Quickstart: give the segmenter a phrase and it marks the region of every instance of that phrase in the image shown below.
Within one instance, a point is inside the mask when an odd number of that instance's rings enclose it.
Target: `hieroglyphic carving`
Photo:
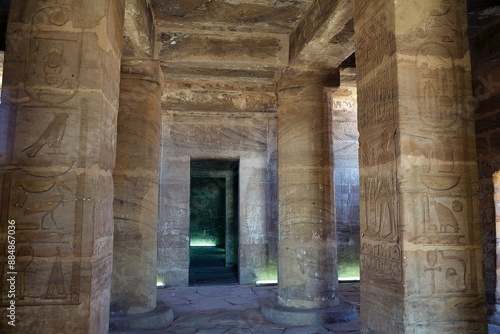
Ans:
[[[396,214],[397,205],[396,202],[396,174],[394,142],[390,135],[384,130],[378,141],[371,147],[369,152],[365,152],[365,154],[374,154],[376,159],[370,162],[370,157],[364,157],[369,164],[375,164],[377,168],[371,168],[367,175],[361,174],[361,182],[364,182],[364,188],[365,190],[363,199],[365,207],[365,217],[361,229],[362,233],[373,238],[384,239],[392,241],[396,240],[398,236]],[[366,142],[363,146],[368,151],[368,145]]]
[[[369,9],[373,14],[370,20],[362,25],[357,24],[357,28],[361,30],[356,33],[356,46],[358,57],[362,57],[357,61],[356,70],[360,77],[364,77],[378,66],[384,61],[384,56],[388,55],[395,51],[396,47],[396,43],[394,35],[390,29],[390,21],[382,6],[375,2],[367,2],[365,7],[373,7]],[[362,9],[367,11],[367,8]],[[376,6],[379,8],[374,8]]]
[[[57,229],[62,230],[63,226],[59,226],[54,218],[54,212],[62,202],[63,206],[66,195],[62,189],[72,190],[61,181],[56,182],[56,187],[58,194],[53,196],[40,198],[39,200],[35,202],[31,205],[25,207],[23,211],[25,216],[40,213],[42,213],[41,222],[41,229],[50,229],[44,225],[46,217],[50,215],[50,218],[52,222]]]
[[[467,273],[466,258],[462,252],[451,250],[432,250],[425,252],[419,252],[419,275],[417,275],[419,286],[418,284],[419,293],[430,294],[451,294],[464,292],[468,289],[467,280]]]
[[[27,75],[25,85],[25,90],[30,97],[39,102],[59,104],[72,98],[78,90],[82,48],[83,30],[80,26],[80,19],[77,13],[70,9],[62,6],[49,6],[39,10],[31,18],[31,35],[27,63]]]
[[[36,269],[28,269],[33,260],[34,256],[34,249],[30,246],[23,246],[17,251],[16,260],[16,271],[18,275],[18,280],[16,286],[16,292],[17,298],[21,300],[24,299],[25,293],[25,278],[27,272],[36,272]]]
[[[34,143],[23,150],[23,152],[28,150],[27,155],[29,157],[35,157],[44,145],[46,145],[51,148],[54,147],[59,148],[61,144],[64,134],[66,126],[66,121],[69,115],[65,113],[61,113],[55,115],[51,123],[47,127],[39,138]]]
[[[453,125],[458,121],[457,98],[457,91],[455,75],[455,68],[450,51],[445,47],[436,43],[429,42],[422,45],[417,52],[416,65],[417,77],[418,79],[417,94],[423,98],[418,99],[419,103],[419,115],[424,124],[431,127],[440,127],[445,128]]]
[[[468,210],[466,205],[467,199],[458,195],[451,196],[446,194],[441,195],[437,193],[428,192],[426,193],[412,195],[414,199],[411,203],[412,209],[417,215],[415,216],[422,218],[412,225],[413,229],[413,235],[409,240],[414,243],[432,244],[437,245],[463,245],[468,242],[467,225]]]
[[[56,255],[54,264],[52,268],[48,284],[46,293],[44,297],[46,299],[59,299],[67,297],[67,292],[64,280],[63,270],[60,258],[60,247],[56,247]]]
[[[358,126],[362,134],[366,133],[363,129],[369,128],[378,124],[389,124],[394,122],[397,106],[397,83],[392,76],[395,75],[395,67],[390,63],[385,64],[380,64],[378,72],[381,75],[368,76],[365,80],[363,87],[364,94],[358,94]]]
[[[71,175],[55,177],[45,176],[41,177],[29,175],[21,170],[13,172],[13,181],[10,190],[11,205],[10,214],[18,218],[16,241],[20,248],[17,253],[18,261],[16,265],[18,276],[17,292],[16,296],[20,305],[41,305],[68,304],[73,302],[67,296],[60,293],[61,289],[57,288],[57,297],[44,286],[40,282],[49,279],[46,256],[48,247],[62,247],[66,250],[72,248],[72,238],[73,222],[64,218],[71,212],[75,202],[72,188]],[[62,255],[57,251],[58,263],[60,263]],[[65,272],[64,280],[69,280],[69,272]],[[48,302],[42,301],[43,298],[55,299]],[[63,257],[67,258],[70,254],[66,251]],[[7,300],[2,296],[2,304]],[[44,174],[49,170],[44,170]],[[67,186],[67,182],[71,187]]]
[[[58,269],[61,264],[61,259],[72,255],[66,251],[63,256],[58,248],[70,249],[74,245],[73,230],[76,226],[73,221],[66,218],[75,205],[74,177],[70,173],[75,161],[67,160],[58,160],[61,155],[60,149],[64,143],[63,139],[65,134],[66,124],[69,113],[56,113],[48,125],[42,129],[42,134],[30,146],[19,149],[26,154],[26,158],[20,160],[19,169],[12,173],[12,181],[6,198],[10,198],[10,215],[18,217],[16,226],[19,232],[17,236],[17,242],[20,247],[18,254],[20,260],[17,268],[19,275],[19,282],[17,290],[17,297],[20,305],[40,305],[73,304],[78,302],[78,298],[70,298],[67,288],[62,289],[58,281],[71,279],[70,273],[67,269],[63,270]],[[56,266],[52,274],[47,273],[45,254],[47,248],[57,244]],[[39,283],[44,280],[53,282],[50,287]],[[2,304],[7,300],[2,296]],[[72,279],[72,288],[75,281]]]
[[[443,27],[451,26],[452,24],[450,20],[446,17],[450,12],[452,8],[451,0],[442,0],[433,2],[434,8],[429,11],[429,17],[427,21],[422,26],[417,29],[416,33],[417,37],[422,38],[427,37],[430,30],[437,30],[441,32]],[[444,33],[441,33],[440,36],[441,41],[445,43],[453,43],[454,39],[452,35],[448,32]]]
[[[361,269],[368,271],[372,274],[388,279],[393,279],[399,282],[402,278],[402,252],[399,245],[393,244],[386,247],[381,244],[371,244],[364,242],[361,248]]]
[[[463,140],[457,140],[460,133],[459,110],[459,81],[452,55],[448,47],[435,42],[426,41],[417,49],[416,62],[417,90],[419,115],[423,125],[420,129],[423,133],[410,137],[410,150],[414,156],[418,157],[418,165],[415,166],[420,184],[424,186],[422,194],[416,199],[420,204],[415,206],[414,210],[421,210],[422,222],[414,225],[414,236],[411,240],[416,243],[435,244],[462,245],[467,243],[468,230],[466,225],[467,221],[467,201],[459,185],[462,179],[461,168],[456,156],[462,156]],[[445,3],[441,15],[445,15],[450,10],[445,10]],[[432,29],[430,24],[426,29]]]
[[[198,123],[178,123],[172,126],[169,132],[171,142],[175,147],[187,149],[190,148],[216,150],[221,149],[221,147],[228,148],[246,150],[265,150],[267,146],[267,133],[266,129],[260,129],[254,126],[230,126],[207,123],[207,120],[200,118]]]

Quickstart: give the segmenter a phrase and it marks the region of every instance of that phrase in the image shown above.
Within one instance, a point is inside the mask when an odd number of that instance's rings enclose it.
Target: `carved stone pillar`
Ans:
[[[283,71],[278,93],[278,174],[279,226],[278,267],[278,305],[262,307],[263,314],[272,322],[293,324],[320,323],[335,322],[335,316],[340,310],[348,309],[339,307],[336,255],[337,250],[333,208],[333,196],[332,165],[327,106],[324,89],[328,84],[332,84],[335,77],[332,72],[294,68],[288,68]],[[347,313],[342,315],[343,320],[356,317],[356,310],[351,308]]]
[[[45,1],[11,1],[5,59],[3,95],[0,122],[8,125],[8,131],[0,133],[1,229],[1,245],[7,247],[8,220],[15,221],[15,265],[8,267],[6,247],[1,250],[2,274],[1,312],[2,316],[0,333],[12,329],[4,312],[8,304],[15,303],[15,333],[30,333],[39,329],[44,332],[108,333],[110,289],[112,264],[113,216],[113,189],[112,172],[115,162],[116,126],[120,75],[121,41],[125,1],[69,0]],[[15,276],[15,297],[8,294],[6,278]]]
[[[117,142],[116,165],[112,175],[115,187],[114,206],[114,228],[113,271],[111,291],[111,316],[110,327],[117,330],[165,328],[174,318],[172,310],[156,303],[157,285],[157,231],[158,227],[159,151],[161,135],[161,88],[162,74],[158,61],[147,59],[134,60],[128,59],[122,61],[120,88],[120,104],[117,125]],[[125,315],[135,315],[133,322]]]
[[[113,274],[111,302],[111,314],[132,314],[148,312],[156,307],[157,255],[158,184],[159,152],[161,125],[161,96],[160,71],[158,62],[151,60],[140,60],[138,61],[123,61],[122,66],[120,86],[120,104],[117,125],[118,126],[116,164],[113,175],[115,189],[114,208],[115,231],[114,235]]]
[[[362,332],[400,333],[405,332],[487,333],[480,227],[478,216],[477,189],[477,174],[468,51],[466,5],[464,1],[428,0],[416,2],[402,1],[367,1],[355,0],[354,5],[358,98],[358,124],[360,135],[361,283]]]
[[[495,222],[496,226],[496,236],[497,272],[496,290],[495,297],[496,302],[495,309],[496,307],[496,312],[494,316],[495,323],[500,324],[500,266],[497,264],[500,264],[500,170],[493,175],[494,193],[495,212],[496,216]]]

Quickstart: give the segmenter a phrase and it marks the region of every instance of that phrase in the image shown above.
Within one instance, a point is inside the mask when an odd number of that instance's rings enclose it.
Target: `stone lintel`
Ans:
[[[200,31],[189,29],[179,29],[177,30],[161,30],[157,32],[158,58],[167,64],[187,64],[195,66],[199,64],[216,64],[220,68],[258,69],[266,66],[278,67],[288,65],[288,36],[278,34],[261,34],[226,32]]]
[[[164,92],[162,98],[163,105],[171,110],[191,110],[222,111],[231,112],[236,110],[243,112],[275,112],[277,108],[276,93],[276,85],[274,81],[274,73],[273,69],[251,70],[225,69],[192,67],[174,67],[164,64],[162,66],[165,78]]]
[[[301,41],[300,49],[296,50],[292,48],[296,45],[292,39],[290,42],[290,63],[294,65],[304,65],[321,68],[335,68],[341,64],[354,50],[354,27],[352,17],[352,0],[339,0],[328,15],[323,22],[319,22],[317,27],[307,40]],[[305,36],[299,35],[297,36],[304,38]],[[291,39],[295,37],[292,33]]]

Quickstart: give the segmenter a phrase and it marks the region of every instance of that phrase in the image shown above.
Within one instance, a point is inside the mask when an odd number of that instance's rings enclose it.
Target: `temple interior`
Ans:
[[[1,65],[0,144],[1,333],[107,333],[114,330],[171,333],[484,333],[500,323],[500,186],[500,4],[494,0],[0,0],[0,61]],[[173,327],[172,323],[191,322],[178,298],[192,287],[210,297],[206,300],[188,299],[205,313],[226,303],[229,311],[210,320],[220,325],[239,312],[271,327],[216,327],[202,332],[199,327]],[[239,307],[245,298],[254,308],[250,313]],[[349,322],[351,329],[331,326]],[[310,332],[293,327],[315,326]]]

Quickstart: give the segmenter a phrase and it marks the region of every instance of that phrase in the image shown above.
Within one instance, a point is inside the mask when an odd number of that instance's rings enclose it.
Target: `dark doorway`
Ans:
[[[238,227],[238,175],[239,165],[238,161],[218,160],[192,160],[190,168],[191,177],[190,190],[190,260],[189,281],[190,285],[225,284],[234,284],[238,282],[237,273]]]

